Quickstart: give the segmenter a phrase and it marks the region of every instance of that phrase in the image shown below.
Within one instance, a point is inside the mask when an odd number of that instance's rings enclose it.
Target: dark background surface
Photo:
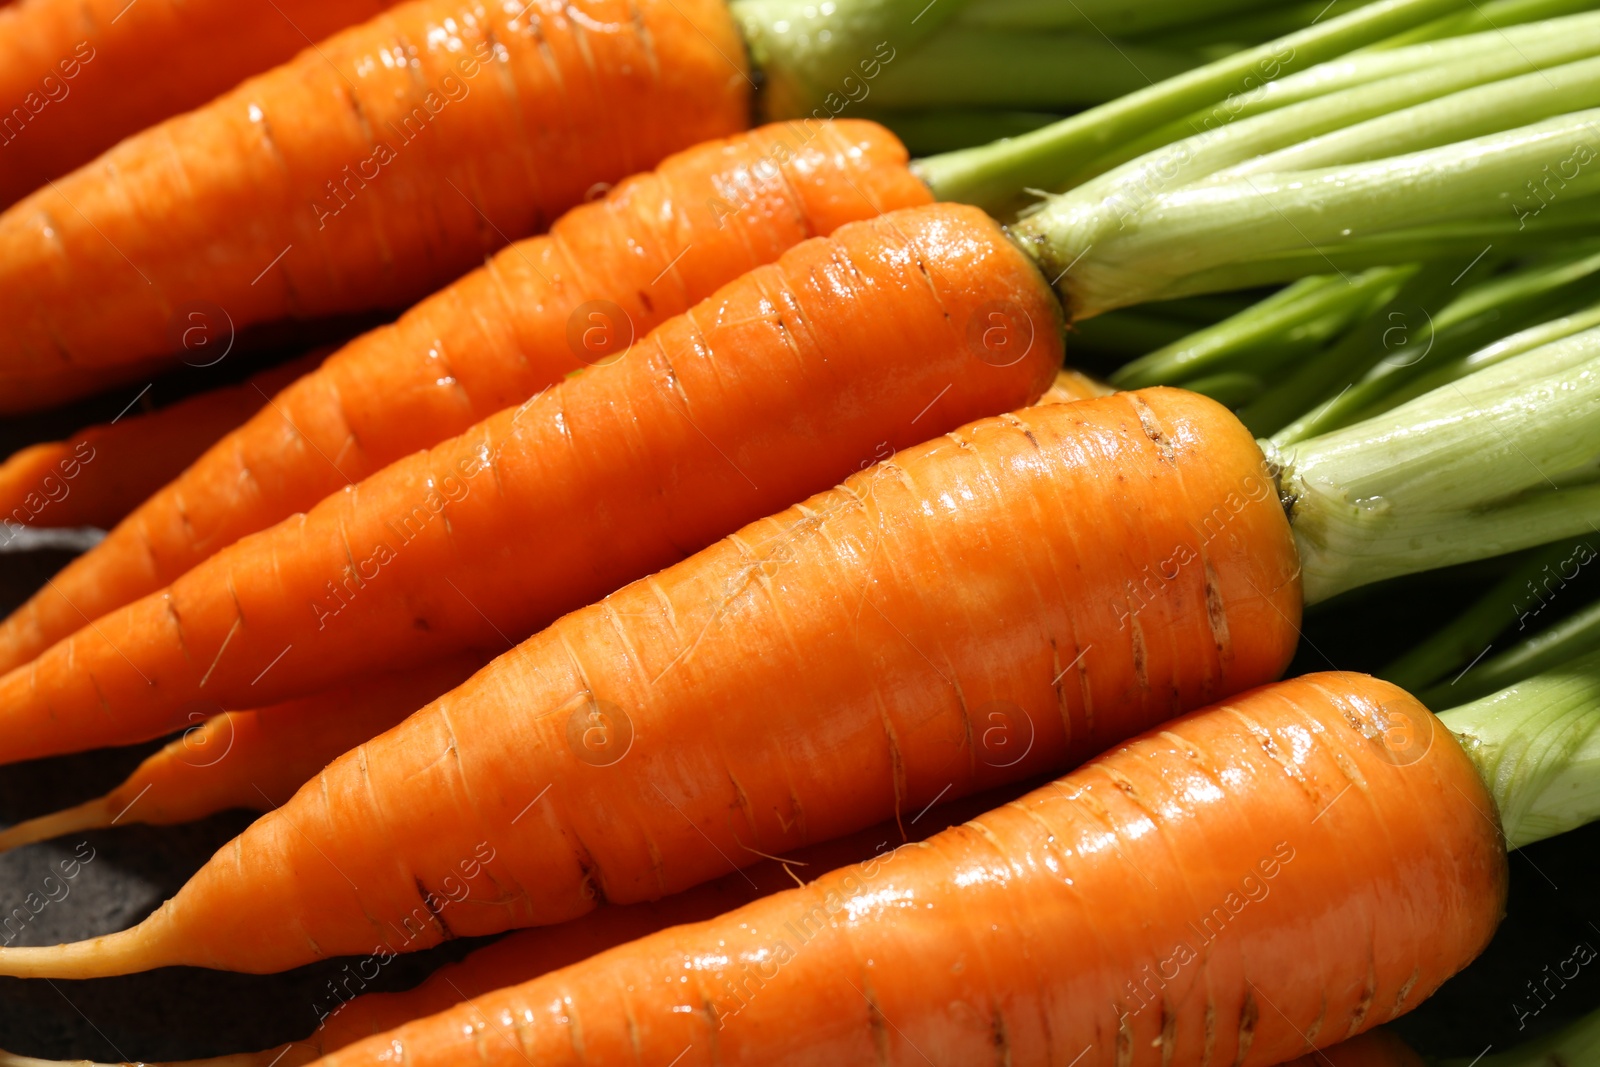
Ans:
[[[278,976],[246,976],[179,967],[117,979],[66,981],[0,979],[0,1049],[31,1056],[109,1061],[189,1058],[265,1048],[310,1034],[343,961],[331,961]],[[1600,1006],[1600,966],[1590,965],[1541,1007],[1528,990],[1584,943],[1600,950],[1600,827],[1592,827],[1521,851],[1511,859],[1511,913],[1487,953],[1400,1025],[1421,1050],[1473,1058],[1492,1045],[1500,1050]],[[67,860],[94,855],[69,882],[66,897],[45,907],[10,944],[53,944],[123,929],[148,914],[253,816],[232,811],[189,826],[162,828],[132,826],[71,836],[0,855],[0,915],[18,906]],[[1308,618],[1295,672],[1325,669],[1375,670],[1467,601],[1483,584],[1485,569],[1465,568],[1380,587],[1330,604]],[[108,751],[0,768],[0,826],[98,796],[118,783],[157,742],[135,749]],[[0,422],[0,454],[113,416],[140,390],[138,384],[64,412]],[[0,553],[0,610],[9,611],[71,557],[63,552]],[[158,382],[140,403],[169,403],[183,394],[243,377],[266,361],[247,353],[203,372],[188,369]],[[440,963],[461,956],[481,942],[457,942],[390,962],[369,989],[407,989]]]

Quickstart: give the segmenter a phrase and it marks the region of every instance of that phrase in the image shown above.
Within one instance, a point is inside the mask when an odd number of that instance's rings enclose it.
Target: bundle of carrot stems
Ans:
[[[171,738],[98,797],[0,829],[0,851],[129,823],[175,825],[239,807],[262,814],[137,925],[68,944],[0,944],[0,976],[56,983],[185,966],[266,975],[344,956],[371,967],[457,938],[505,934],[402,993],[339,995],[309,1006],[303,1032],[270,1049],[214,1048],[216,1066],[613,1064],[1418,1065],[1509,1067],[1600,1062],[1600,1016],[1575,1003],[1524,1041],[1458,1062],[1424,1057],[1389,1027],[1483,953],[1508,910],[1509,853],[1600,821],[1600,598],[1584,566],[1600,555],[1600,7],[1570,0],[1188,0],[534,0],[531,4],[17,0],[0,11],[0,223],[0,412],[75,429],[0,463],[0,562],[61,535],[88,546],[0,623],[0,761],[10,764]],[[1300,633],[1306,614],[1355,620],[1405,608],[1424,625],[1370,674],[1341,671]],[[274,362],[260,350],[395,312],[392,321]],[[156,382],[184,399],[140,408]],[[16,1047],[0,1066],[46,1062]]]

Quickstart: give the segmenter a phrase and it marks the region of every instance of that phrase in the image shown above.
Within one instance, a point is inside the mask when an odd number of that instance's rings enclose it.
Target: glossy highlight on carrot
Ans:
[[[426,452],[412,455],[284,523],[232,545],[167,588],[108,615],[0,679],[0,761],[159,737],[189,700],[207,697],[227,707],[269,703],[306,694],[363,671],[391,668],[463,648],[508,646],[569,611],[695,551],[723,534],[944,429],[1031,402],[1045,391],[1062,360],[1058,303],[1031,262],[987,215],[968,207],[932,204],[841,227],[833,236],[805,242],[653,331],[618,362],[592,368]],[[1014,340],[987,349],[996,313]]]
[[[249,420],[277,390],[315,368],[327,352],[320,350],[258,374],[246,382],[198,394],[152,412],[124,414],[106,424],[92,426],[63,441],[40,443],[19,451],[0,464],[0,521],[41,527],[114,526],[227,433]]]
[[[327,39],[199,108],[137,134],[0,214],[0,317],[10,324],[0,343],[0,412],[39,407],[85,385],[86,372],[172,354],[174,316],[189,307],[207,307],[239,328],[287,317],[307,318],[410,303],[478,263],[487,251],[546,226],[595,186],[649,168],[671,152],[747,125],[749,85],[736,33],[722,5],[708,0],[536,0],[531,6],[483,5],[456,0],[412,0]]]
[[[1079,1063],[1085,1067],[1190,1067],[1218,1063],[1268,1065],[1347,1039],[1408,1011],[1483,950],[1504,912],[1507,866],[1491,799],[1473,764],[1444,727],[1402,690],[1365,676],[1329,672],[1264,687],[1166,725],[1005,806],[933,837],[703,923],[662,931],[517,987],[499,991],[349,1046],[318,1062],[329,1067],[436,1067],[678,1062],[682,1066],[917,1062],[932,1049],[949,1063]],[[1434,742],[1420,759],[1398,766],[1383,739],[1392,710],[1435,726]]]
[[[123,0],[21,0],[0,7],[0,208],[90,160],[126,136],[202,104],[245,78],[290,59],[310,42],[379,14],[387,4],[380,0],[141,0],[136,8]]]
[[[83,978],[178,963],[266,973],[326,956],[429,946],[446,938],[570,920],[600,903],[655,899],[725,873],[736,857],[787,850],[1062,765],[1216,697],[1276,678],[1295,648],[1300,599],[1293,539],[1253,438],[1226,409],[1196,394],[1161,389],[1039,407],[979,421],[912,448],[561,620],[385,734],[336,761],[286,805],[258,821],[140,926],[57,949],[0,950],[0,973]]]
[[[83,830],[130,824],[169,825],[198,819],[233,807],[265,811],[286,803],[300,787],[336,757],[392,727],[417,709],[462,682],[491,658],[485,653],[463,653],[422,667],[376,675],[313,696],[254,711],[228,711],[205,717],[201,711],[191,712],[193,726],[142,762],[125,781],[101,797],[0,830],[0,851]]]
[[[546,235],[519,242],[387,325],[356,339],[294,385],[144,504],[96,548],[74,561],[0,626],[0,673],[26,662],[91,620],[159,589],[235,541],[313,506],[325,496],[419,449],[431,447],[508,406],[524,401],[590,361],[602,360],[745,273],[813,236],[826,236],[847,222],[930,202],[928,191],[908,170],[905,150],[891,134],[871,122],[779,123],[679,152],[652,172],[627,179],[601,200],[572,209]],[[576,314],[585,309],[611,342],[592,355],[570,331]]]

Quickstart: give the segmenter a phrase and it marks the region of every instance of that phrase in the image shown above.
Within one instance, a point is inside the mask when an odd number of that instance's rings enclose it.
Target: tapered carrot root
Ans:
[[[123,0],[20,0],[0,8],[0,147],[6,165],[0,171],[0,208],[95,157],[124,137],[204,103],[246,77],[286,61],[312,41],[381,13],[384,0],[141,0],[136,9]]]
[[[796,851],[782,858],[765,858],[751,866],[658,901],[602,907],[574,921],[550,927],[515,932],[437,970],[413,989],[390,993],[363,993],[372,962],[355,960],[327,982],[312,1006],[322,1021],[305,1039],[257,1052],[188,1061],[170,1067],[296,1067],[359,1040],[459,1004],[466,999],[529,980],[669,926],[707,920],[755,900],[816,879],[833,870],[883,853],[905,841],[918,841],[1018,796],[1025,789],[1016,785],[934,806],[903,826],[892,822]],[[64,1067],[60,1063],[0,1053],[0,1067]]]
[[[1157,390],[1040,407],[978,422],[901,453],[664,571],[565,617],[394,729],[336,761],[286,805],[258,821],[140,926],[89,943],[0,952],[0,973],[84,977],[177,963],[270,972],[329,955],[424,947],[447,937],[564,921],[597,904],[655,899],[718,875],[752,850],[775,854],[1086,756],[1174,714],[1278,675],[1294,650],[1300,597],[1292,536],[1253,438],[1223,407],[1191,393]]]
[[[1404,691],[1362,676],[1325,673],[1267,687],[1170,724],[1011,804],[933,837],[702,924],[666,930],[552,974],[346,1047],[319,1062],[334,1067],[403,1063],[413,1067],[678,1063],[680,1067],[921,1062],[936,1049],[941,1063],[1079,1064],[1083,1067],[1198,1067],[1202,1064],[1269,1065],[1348,1038],[1411,1009],[1483,949],[1503,913],[1507,864],[1490,797],[1455,739]],[[1433,743],[1422,759],[1397,767],[1383,738],[1395,710],[1433,724]]]
[[[749,91],[738,38],[722,5],[711,0],[536,0],[532,7],[413,0],[328,39],[198,109],[138,134],[0,215],[0,315],[9,325],[0,341],[0,411],[26,408],[61,375],[174,352],[174,316],[201,301],[222,309],[236,328],[294,315],[310,317],[410,302],[477,263],[489,248],[541,229],[595,185],[651,167],[670,152],[745,126]]]
[[[406,458],[300,516],[238,542],[164,589],[111,614],[0,678],[0,761],[160,736],[193,698],[256,706],[317,690],[364,671],[394,667],[464,647],[505,647],[558,617],[904,447],[983,415],[1025,405],[1044,393],[1062,359],[1058,303],[1033,265],[989,217],[969,207],[930,204],[843,227],[832,237],[805,242],[649,334],[620,361],[591,369],[431,450]]]
[[[121,416],[108,424],[89,427],[67,440],[34,445],[13,455],[0,466],[0,521],[44,527],[93,526],[111,528],[218,440],[250,419],[277,390],[314,368],[328,352],[320,350],[257,375],[243,384],[205,392],[150,413]]]
[[[326,495],[422,448],[430,447],[509,405],[521,402],[597,356],[610,353],[810,236],[830,234],[843,223],[927,202],[930,194],[908,170],[905,150],[891,134],[870,122],[776,124],[679,153],[650,173],[629,178],[602,200],[575,208],[553,226],[550,235],[522,241],[388,325],[355,340],[213,449],[0,625],[0,672],[12,669],[98,617],[161,588],[236,540],[313,506]],[[592,319],[612,343],[591,357],[583,344]],[[575,311],[595,300],[594,314],[571,330]]]
[[[179,737],[146,759],[123,783],[104,796],[0,830],[0,851],[82,830],[135,823],[166,825],[189,821],[232,808],[267,810],[281,805],[334,758],[385,731],[428,702],[462,682],[490,657],[467,652],[420,668],[377,675],[306,698],[258,711],[224,712],[207,718],[193,711],[194,724]]]

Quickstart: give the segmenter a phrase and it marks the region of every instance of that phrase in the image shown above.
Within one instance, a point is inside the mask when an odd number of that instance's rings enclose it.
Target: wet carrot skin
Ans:
[[[938,430],[1026,403],[1044,392],[1061,360],[1057,302],[1032,264],[981,211],[931,204],[841,228],[833,237],[804,243],[657,329],[620,362],[587,371],[443,444],[394,465],[272,529],[239,541],[166,589],[109,615],[0,679],[0,706],[9,722],[30,724],[0,739],[0,760],[121,742],[166,733],[187,701],[204,696],[225,705],[270,703],[315,690],[345,677],[463,648],[509,643],[569,611]],[[997,366],[972,339],[971,323],[999,300],[1036,325],[1029,348]]]
[[[1176,390],[1156,390],[1020,411],[975,423],[917,447],[558,621],[401,725],[333,764],[284,807],[255,823],[134,935],[95,966],[140,967],[169,961],[266,972],[331,954],[371,952],[447,877],[471,888],[440,908],[410,944],[571,919],[603,901],[649,900],[717,876],[750,848],[776,854],[946,799],[1071,763],[1170,716],[1279,675],[1294,649],[1300,595],[1291,535],[1275,494],[1247,495],[1263,460],[1247,430],[1215,402]],[[1187,544],[1194,554],[1133,613],[1133,582]],[[1233,493],[1240,507],[1204,542],[1197,533]],[[243,885],[257,902],[247,921],[236,904]],[[480,844],[494,860],[471,864]]]
[[[0,208],[97,156],[125,136],[203,103],[249,76],[288,60],[312,41],[381,13],[383,0],[213,0],[201,3],[160,0],[129,9],[125,0],[22,0],[0,7],[0,109],[8,117],[19,104],[28,109],[29,121],[0,140],[7,167],[0,171]]]
[[[418,449],[430,447],[586,366],[568,335],[573,315],[585,303],[608,300],[623,316],[610,327],[638,337],[808,237],[829,235],[843,223],[930,201],[928,191],[908,170],[905,150],[890,133],[870,122],[775,124],[676,154],[651,173],[630,178],[601,200],[570,210],[544,236],[521,241],[399,318],[353,342],[277,397],[238,432],[221,442],[0,625],[0,672],[20,665],[101,615],[159,589],[234,541],[315,505],[323,497]],[[617,316],[602,306],[603,322]]]
[[[704,923],[663,931],[549,975],[346,1047],[321,1061],[331,1067],[400,1062],[416,1067],[649,1063],[798,1065],[937,1062],[1188,1067],[1205,1063],[1274,1064],[1381,1024],[1414,1006],[1485,947],[1503,912],[1507,864],[1492,802],[1464,753],[1437,720],[1426,756],[1398,766],[1383,739],[1392,709],[1429,716],[1404,692],[1365,677],[1324,673],[1260,689],[1170,724],[1017,801],[920,843]]]
[[[0,518],[15,523],[45,527],[93,526],[111,528],[219,439],[253,416],[273,393],[317,365],[321,355],[310,354],[254,376],[250,381],[192,396],[148,414],[128,414],[107,424],[91,426],[64,441],[42,443],[19,451],[0,464]]]
[[[748,122],[748,84],[736,33],[720,3],[581,0],[576,6],[543,0],[527,10],[460,0],[412,0],[321,42],[285,65],[243,83],[209,104],[144,131],[0,215],[0,311],[13,326],[0,344],[0,409],[28,407],[31,387],[54,393],[52,381],[80,366],[109,366],[172,352],[171,316],[190,300],[219,304],[235,325],[407,304],[467,269],[504,242],[542,229],[598,181],[613,181],[653,165],[670,152],[741,128]]]

